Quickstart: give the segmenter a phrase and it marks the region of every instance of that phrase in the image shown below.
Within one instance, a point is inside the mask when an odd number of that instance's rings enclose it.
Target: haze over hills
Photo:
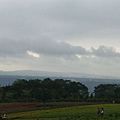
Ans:
[[[89,90],[90,93],[93,92],[94,87],[100,84],[120,84],[120,79],[115,77],[106,76],[98,75],[93,75],[81,73],[70,73],[54,72],[48,72],[42,71],[26,70],[22,70],[18,71],[0,71],[0,84],[1,86],[10,85],[15,81],[19,79],[26,79],[24,80],[37,79],[44,80],[45,78],[49,78],[53,80],[58,78],[59,79],[70,80],[80,82],[87,86]]]
[[[81,73],[67,72],[69,73],[61,72],[56,72],[42,71],[28,70],[23,70],[9,71],[2,71],[1,69],[0,74],[1,75],[13,75],[17,76],[15,75],[24,76],[38,76],[53,77],[76,77],[91,78],[104,78],[115,79],[119,79],[119,78],[112,76],[97,75],[91,74]]]

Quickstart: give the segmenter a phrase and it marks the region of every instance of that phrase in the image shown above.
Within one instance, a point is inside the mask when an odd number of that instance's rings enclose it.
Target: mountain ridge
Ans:
[[[13,75],[17,76],[15,75],[24,76],[38,76],[53,77],[76,77],[91,78],[101,78],[106,79],[104,78],[109,79],[120,79],[118,77],[110,76],[100,75],[90,74],[84,73],[70,72],[56,72],[44,71],[30,70],[21,70],[9,71],[5,71],[1,70],[0,73],[0,75],[11,75],[15,76]]]

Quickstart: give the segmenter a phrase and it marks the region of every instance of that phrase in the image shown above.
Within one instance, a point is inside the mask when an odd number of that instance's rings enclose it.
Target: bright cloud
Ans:
[[[37,53],[32,51],[27,51],[27,54],[36,58],[39,58],[41,56]]]

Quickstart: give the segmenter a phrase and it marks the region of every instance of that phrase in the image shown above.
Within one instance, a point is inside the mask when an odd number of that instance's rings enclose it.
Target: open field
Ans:
[[[57,103],[54,105],[53,103],[48,105],[44,107],[40,104],[37,104],[37,102],[35,106],[35,104],[28,107],[29,106],[13,107],[4,109],[3,112],[8,112],[7,117],[9,118],[7,119],[14,120],[12,119],[17,120],[120,120],[120,104],[93,104],[71,103],[71,106],[70,103],[66,103],[66,106],[65,103]],[[97,108],[104,108],[104,115],[102,116],[98,116],[96,112],[97,110]],[[16,109],[16,112],[10,112],[10,108],[12,110],[13,108]],[[6,110],[9,109],[9,112]],[[28,102],[27,104],[29,105]],[[22,107],[22,111],[21,109]]]

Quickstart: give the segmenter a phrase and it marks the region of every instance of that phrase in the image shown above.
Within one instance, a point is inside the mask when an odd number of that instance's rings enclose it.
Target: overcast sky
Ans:
[[[45,71],[68,72],[73,72],[94,74],[120,77],[120,14],[119,16],[120,8],[120,0],[1,0],[0,3],[0,69],[5,71],[20,70],[36,70]]]

